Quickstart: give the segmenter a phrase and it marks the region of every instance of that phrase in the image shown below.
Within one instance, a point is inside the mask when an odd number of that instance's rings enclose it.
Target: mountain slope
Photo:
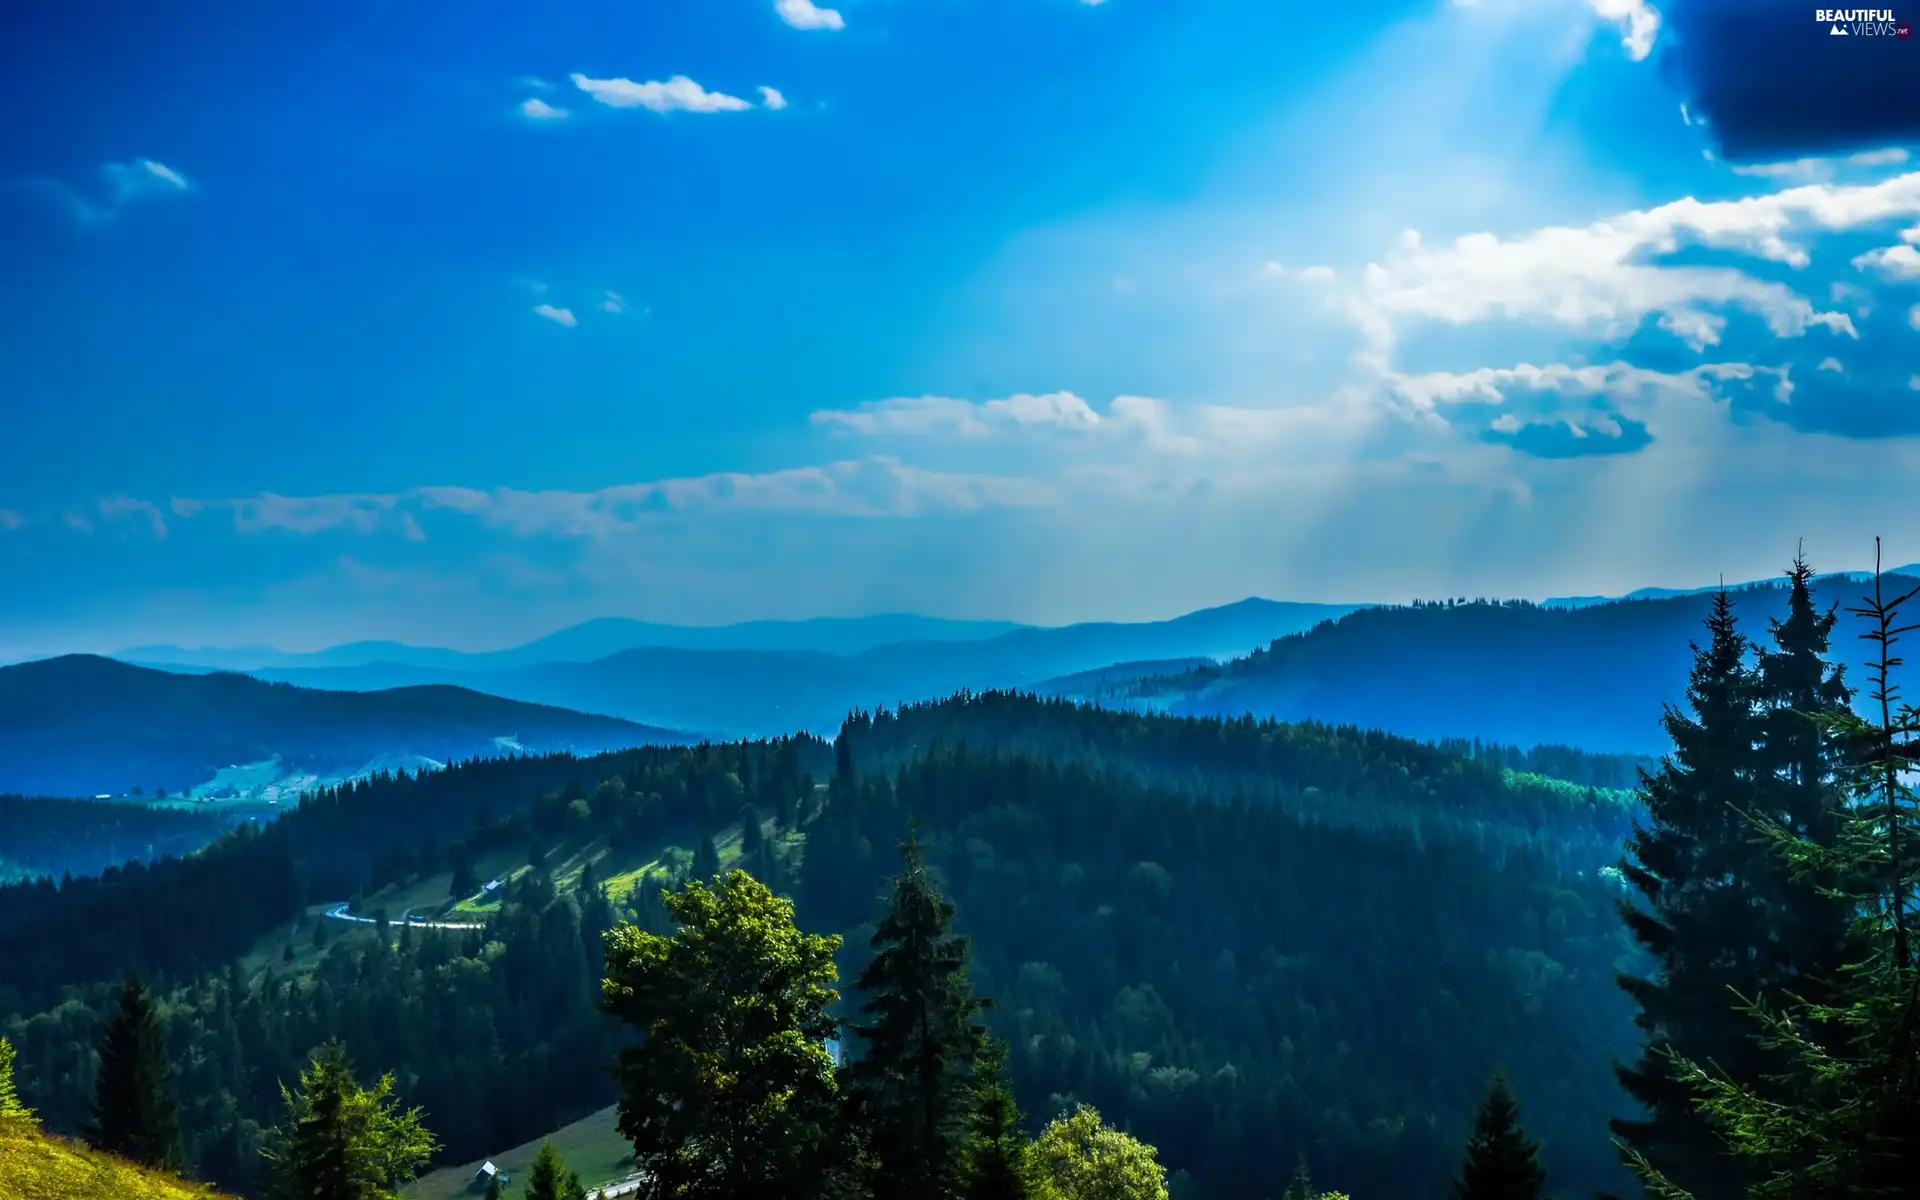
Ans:
[[[1346,607],[1249,600],[1160,622],[1083,624],[1049,629],[1021,628],[986,639],[895,642],[844,655],[802,650],[731,650],[641,647],[586,663],[550,662],[501,669],[457,670],[391,663],[335,668],[273,668],[255,672],[259,677],[319,688],[360,690],[432,683],[457,684],[495,695],[725,736],[764,736],[793,731],[831,732],[851,708],[917,701],[968,688],[1030,687],[1056,677],[1136,660],[1212,658],[1242,653],[1350,609]]]
[[[289,767],[324,774],[355,770],[382,755],[414,755],[440,761],[502,752],[501,738],[527,750],[602,750],[647,742],[684,740],[679,734],[615,719],[520,703],[453,687],[421,687],[378,692],[346,693],[297,688],[233,674],[186,675],[148,669],[93,656],[69,656],[0,668],[0,791],[33,794],[84,795],[158,786],[173,791],[198,785],[229,765],[279,758]]]
[[[0,1120],[0,1196],[37,1200],[221,1200],[221,1195],[206,1185],[188,1182],[94,1151],[80,1143],[42,1133],[30,1121]]]
[[[1423,739],[1476,738],[1523,746],[1550,743],[1608,752],[1662,754],[1669,748],[1659,723],[1662,706],[1682,700],[1691,657],[1689,642],[1699,637],[1712,595],[1702,593],[1556,609],[1523,603],[1430,604],[1361,610],[1224,665],[1112,685],[1095,696],[1099,702],[1190,715],[1252,715],[1358,724]],[[1756,585],[1733,594],[1736,611],[1748,636],[1765,640],[1770,619],[1784,615],[1787,591],[1779,585]],[[1831,640],[1834,653],[1859,683],[1864,652],[1858,620],[1843,614]],[[1831,577],[1817,582],[1816,599],[1821,606],[1854,603],[1860,584]],[[1916,582],[1890,576],[1887,586],[1897,591]]]

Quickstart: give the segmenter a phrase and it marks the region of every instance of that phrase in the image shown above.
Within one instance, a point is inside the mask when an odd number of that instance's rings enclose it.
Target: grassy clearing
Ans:
[[[0,1196],[37,1200],[230,1200],[206,1185],[191,1183],[98,1153],[82,1145],[45,1134],[25,1121],[0,1120]]]
[[[507,1198],[522,1196],[528,1172],[543,1140],[551,1140],[567,1164],[589,1188],[623,1177],[632,1171],[631,1146],[615,1129],[616,1109],[610,1106],[546,1136],[472,1162],[432,1172],[403,1190],[407,1200],[454,1200],[474,1195],[469,1186],[482,1161],[491,1161],[511,1178],[504,1191]]]

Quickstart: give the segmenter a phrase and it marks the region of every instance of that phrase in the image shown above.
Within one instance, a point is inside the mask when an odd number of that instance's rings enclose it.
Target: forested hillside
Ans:
[[[849,722],[840,769],[816,741],[474,763],[417,778],[382,779],[327,793],[268,830],[240,832],[195,858],[51,891],[0,889],[0,955],[40,964],[15,986],[6,1024],[50,1119],[77,1122],[88,1091],[85,1047],[117,971],[134,964],[169,979],[167,1008],[200,1169],[222,1183],[251,1190],[251,1144],[289,1074],[324,1033],[342,1034],[356,1059],[394,1068],[409,1098],[428,1107],[453,1162],[518,1142],[609,1102],[611,1032],[594,1008],[593,934],[619,914],[658,927],[657,887],[714,870],[713,839],[727,828],[726,857],[797,896],[802,927],[846,934],[849,971],[912,815],[974,941],[977,986],[998,1000],[988,1022],[1012,1043],[1011,1073],[1027,1110],[1046,1119],[1083,1100],[1162,1147],[1163,1159],[1207,1195],[1260,1194],[1277,1145],[1357,1189],[1392,1195],[1443,1180],[1489,1073],[1504,1060],[1514,1071],[1569,1183],[1619,1181],[1602,1126],[1620,1100],[1604,1064],[1633,1040],[1610,970],[1626,948],[1595,841],[1582,868],[1560,869],[1548,839],[1512,836],[1529,822],[1588,839],[1624,819],[1620,806],[1405,740],[1351,730],[1149,718],[995,693]],[[390,944],[335,922],[285,933],[309,906],[407,882],[447,900],[456,867],[504,856],[546,868],[516,881],[483,932],[404,930]],[[602,901],[578,872],[590,860],[607,869],[636,858],[655,864]],[[287,951],[243,972],[228,966],[264,936]],[[314,937],[338,939],[313,963]]]
[[[452,687],[428,687],[360,694],[294,688],[233,674],[187,675],[136,667],[103,658],[75,655],[0,668],[0,789],[26,794],[72,795],[123,794],[136,787],[176,792],[205,783],[228,766],[279,758],[287,767],[326,776],[349,774],[385,755],[414,755],[440,762],[502,752],[501,740],[531,752],[566,750],[592,752],[641,743],[684,741],[683,736],[621,720],[508,701]]]
[[[1241,715],[1360,724],[1422,739],[1471,738],[1514,745],[1561,744],[1597,751],[1659,754],[1667,748],[1660,724],[1663,705],[1682,702],[1691,658],[1688,649],[1711,608],[1712,596],[1703,593],[1560,608],[1515,601],[1431,602],[1356,611],[1224,665],[1114,684],[1091,695],[1100,702],[1189,715]],[[1758,630],[1786,614],[1789,591],[1785,584],[1760,584],[1732,594],[1740,621]],[[1833,638],[1834,657],[1859,675],[1865,654],[1859,619],[1847,617]],[[1859,584],[1834,580],[1835,594],[1853,595]],[[1916,581],[1889,575],[1887,587],[1910,586]]]
[[[91,875],[124,862],[184,855],[206,844],[244,817],[229,811],[200,811],[153,807],[141,804],[0,795],[0,880],[16,877]]]

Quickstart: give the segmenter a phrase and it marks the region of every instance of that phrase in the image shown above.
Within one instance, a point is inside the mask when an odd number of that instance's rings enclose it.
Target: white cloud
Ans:
[[[1080,3],[1085,6],[1097,6],[1106,2],[1104,0],[1080,0]]]
[[[112,520],[125,518],[144,521],[155,539],[164,539],[168,536],[169,528],[159,508],[151,502],[122,495],[115,495],[100,499],[96,504],[96,510],[103,519]]]
[[[27,523],[25,518],[18,512],[8,509],[0,509],[0,531],[12,532],[24,528]]]
[[[119,206],[146,196],[191,190],[191,185],[181,174],[164,164],[148,158],[141,158],[124,163],[107,163],[101,169],[107,180],[113,205]]]
[[[522,75],[515,78],[512,82],[516,88],[530,88],[540,90],[553,90],[556,85],[552,82],[542,77],[531,75]]]
[[[1714,398],[1720,385],[1780,372],[1737,362],[1706,364],[1678,373],[1665,373],[1616,362],[1609,364],[1574,365],[1555,363],[1538,366],[1525,362],[1509,368],[1483,368],[1466,372],[1433,372],[1409,375],[1390,373],[1384,379],[1392,396],[1419,414],[1435,413],[1444,406],[1463,404],[1503,404],[1514,391],[1549,393],[1564,397],[1603,397],[1616,402],[1647,401],[1667,397],[1701,401]]]
[[[709,113],[746,110],[752,107],[750,102],[730,95],[708,91],[686,76],[677,75],[664,82],[653,81],[637,83],[626,78],[596,79],[576,73],[571,78],[576,87],[603,105],[616,108],[642,107],[657,113],[679,110],[698,113]]]
[[[1651,51],[1660,27],[1660,16],[1646,0],[1588,0],[1592,8],[1602,18],[1616,22],[1622,27],[1622,43],[1631,58],[1637,61],[1646,59]]]
[[[1915,239],[1908,239],[1899,245],[1871,250],[1854,258],[1851,263],[1856,269],[1876,271],[1888,279],[1898,281],[1920,279],[1920,247],[1915,244]]]
[[[622,297],[617,293],[609,290],[604,292],[604,298],[600,306],[604,311],[617,315],[625,312],[625,303]]]
[[[554,120],[563,119],[569,115],[569,110],[553,106],[538,97],[526,99],[520,106],[519,110],[522,116],[535,120]]]
[[[967,441],[1000,436],[1061,436],[1098,439],[1107,446],[1132,446],[1181,457],[1267,453],[1282,445],[1307,454],[1321,452],[1388,413],[1384,405],[1352,389],[1342,389],[1320,403],[1269,408],[1254,408],[1217,405],[1173,405],[1162,399],[1133,395],[1115,396],[1102,413],[1073,393],[1023,394],[981,402],[937,396],[892,399],[865,404],[854,410],[821,410],[811,414],[814,424],[874,437],[942,437]]]
[[[1903,148],[1889,148],[1881,150],[1862,152],[1840,158],[1816,157],[1768,163],[1731,165],[1731,171],[1740,175],[1786,181],[1808,182],[1831,180],[1842,166],[1868,168],[1901,165],[1910,157]]]
[[[1102,418],[1083,400],[1069,391],[1036,395],[1024,393],[982,403],[938,396],[895,398],[865,404],[856,410],[820,410],[810,416],[814,424],[839,427],[865,435],[951,432],[970,437],[985,436],[998,427],[1047,425],[1067,429],[1087,429],[1100,425]]]
[[[781,19],[791,27],[804,30],[842,30],[846,24],[838,10],[817,7],[811,0],[775,0],[774,7]]]
[[[618,535],[680,512],[785,513],[865,517],[906,517],[1052,505],[1060,498],[1052,486],[1026,478],[928,470],[882,455],[762,473],[729,472],[612,486],[594,491],[483,489],[454,486],[421,487],[390,494],[348,494],[288,497],[267,493],[248,497],[193,502],[195,511],[231,512],[235,531],[245,535],[279,532],[309,536],[337,532],[367,536],[383,534],[424,542],[422,519],[460,515],[519,536],[596,537]],[[91,522],[69,513],[69,523],[91,533]]]
[[[1909,388],[1920,393],[1920,373],[1910,377],[1909,384]]]
[[[557,307],[543,303],[533,307],[532,311],[539,316],[571,329],[577,325],[577,318],[570,309]]]
[[[1807,250],[1788,236],[1799,230],[1844,231],[1920,212],[1920,171],[1865,185],[1812,184],[1754,197],[1711,202],[1687,198],[1649,209],[1627,212],[1581,227],[1547,227],[1506,241],[1490,232],[1467,235],[1447,245],[1400,253],[1384,264],[1369,264],[1361,290],[1345,303],[1369,341],[1368,362],[1384,364],[1398,320],[1416,318],[1464,323],[1504,318],[1560,325],[1614,337],[1630,331],[1650,314],[1665,314],[1664,326],[1700,348],[1717,340],[1720,328],[1704,315],[1706,306],[1741,308],[1762,318],[1777,337],[1797,337],[1818,325],[1840,334],[1858,336],[1847,314],[1820,311],[1787,285],[1723,266],[1661,266],[1648,260],[1691,244],[1748,254],[1798,269],[1811,262]]]
[[[1909,322],[1915,330],[1920,330],[1920,304],[1915,304],[1909,312]]]
[[[758,88],[761,95],[764,107],[772,111],[779,111],[788,107],[788,102],[782,93],[773,87],[763,85]]]
[[[1718,344],[1726,324],[1726,317],[1689,308],[1679,308],[1662,315],[1658,322],[1659,327],[1681,339],[1697,352]]]
[[[1323,265],[1310,265],[1299,270],[1298,276],[1301,280],[1314,283],[1330,283],[1336,280],[1336,273],[1332,267]]]
[[[1287,268],[1277,261],[1269,260],[1264,263],[1263,268],[1266,274],[1273,277],[1285,277],[1288,273]]]
[[[1830,356],[1822,359],[1817,366],[1817,370],[1824,372],[1844,373],[1844,365],[1836,358]]]

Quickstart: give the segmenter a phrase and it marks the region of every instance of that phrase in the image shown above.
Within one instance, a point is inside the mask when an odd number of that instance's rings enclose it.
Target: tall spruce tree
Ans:
[[[317,1052],[301,1073],[297,1091],[281,1086],[287,1113],[284,1123],[272,1131],[263,1152],[274,1172],[275,1194],[288,1200],[397,1200],[399,1187],[412,1180],[438,1146],[424,1125],[421,1109],[398,1110],[391,1075],[384,1076],[371,1088],[361,1088],[355,1080],[343,1046],[334,1041]]]
[[[1538,1160],[1538,1144],[1527,1137],[1520,1125],[1518,1105],[1503,1072],[1496,1075],[1478,1113],[1459,1176],[1451,1191],[1452,1200],[1538,1200],[1547,1175]]]
[[[169,1168],[180,1166],[179,1142],[175,1103],[169,1093],[170,1075],[163,1034],[152,997],[137,973],[128,973],[117,993],[116,1002],[97,1048],[96,1094],[86,1138],[94,1147],[138,1163]]]
[[[1734,1200],[1741,1195],[1741,1172],[1695,1107],[1695,1089],[1677,1074],[1671,1054],[1718,1062],[1745,1080],[1761,1072],[1759,1052],[1747,1029],[1727,1020],[1730,988],[1751,988],[1757,957],[1766,952],[1763,863],[1745,814],[1755,809],[1761,769],[1757,754],[1756,679],[1748,661],[1750,644],[1738,629],[1729,594],[1722,589],[1712,600],[1706,645],[1695,644],[1685,710],[1669,706],[1662,722],[1675,747],[1657,773],[1640,777],[1647,817],[1635,826],[1621,870],[1642,901],[1620,906],[1628,929],[1653,963],[1649,976],[1619,975],[1620,985],[1639,1006],[1635,1019],[1643,1034],[1643,1052],[1637,1063],[1615,1065],[1622,1087],[1647,1110],[1644,1119],[1615,1119],[1613,1130],[1627,1152],[1640,1155],[1705,1200]]]
[[[1838,812],[1837,833],[1829,842],[1795,831],[1782,820],[1762,819],[1763,830],[1782,861],[1803,882],[1836,881],[1856,917],[1851,960],[1839,973],[1824,1002],[1793,995],[1778,1005],[1754,997],[1742,1007],[1757,1023],[1762,1042],[1785,1062],[1767,1093],[1710,1065],[1676,1056],[1675,1072],[1701,1092],[1700,1109],[1736,1155],[1753,1166],[1752,1200],[1890,1200],[1920,1191],[1920,1186],[1920,995],[1920,954],[1916,953],[1913,903],[1920,890],[1920,808],[1909,774],[1919,762],[1920,711],[1901,701],[1891,671],[1902,663],[1891,651],[1901,635],[1920,627],[1902,622],[1901,609],[1920,589],[1893,598],[1885,594],[1877,547],[1873,595],[1852,611],[1865,618],[1878,653],[1871,672],[1872,721],[1848,711],[1827,714],[1823,724],[1847,751],[1841,776],[1852,801]],[[1692,1193],[1642,1153],[1629,1158],[1657,1200],[1692,1200]]]
[[[1032,1162],[1030,1141],[1023,1128],[1023,1118],[1015,1100],[1006,1070],[1007,1046],[991,1037],[983,1048],[973,1096],[972,1142],[969,1149],[964,1200],[1030,1200],[1038,1194],[1038,1177]]]
[[[0,1036],[0,1121],[34,1122],[34,1114],[19,1097],[14,1080],[15,1049],[7,1038]]]
[[[1770,622],[1772,646],[1760,649],[1756,679],[1759,721],[1757,750],[1761,775],[1755,814],[1795,837],[1831,847],[1839,829],[1842,804],[1836,781],[1842,763],[1830,716],[1847,711],[1851,696],[1842,668],[1827,663],[1835,611],[1819,611],[1812,594],[1813,570],[1803,555],[1797,555],[1786,574],[1789,585],[1787,616]],[[1762,976],[1754,981],[1753,994],[1788,992],[1817,1002],[1834,983],[1847,956],[1851,915],[1846,898],[1834,895],[1836,881],[1795,874],[1781,856],[1764,857],[1755,877],[1768,881],[1772,927],[1769,957],[1761,963]]]
[[[529,1171],[525,1191],[525,1200],[580,1200],[584,1192],[578,1174],[568,1169],[562,1157],[549,1140],[543,1142]]]
[[[1283,1200],[1316,1200],[1317,1194],[1315,1190],[1307,1163],[1303,1156],[1297,1163],[1295,1171],[1283,1196]]]
[[[929,877],[918,838],[912,832],[900,848],[904,869],[894,880],[887,907],[870,940],[875,956],[857,980],[865,1021],[852,1026],[864,1046],[845,1071],[854,1107],[875,1164],[874,1191],[890,1200],[928,1200],[955,1195],[964,1180],[975,1068],[985,1031],[975,1020],[985,1003],[974,995],[967,977],[968,943],[952,933],[954,910]]]
[[[703,831],[697,837],[691,867],[691,879],[702,882],[711,882],[719,875],[720,863],[717,849],[711,835]]]

